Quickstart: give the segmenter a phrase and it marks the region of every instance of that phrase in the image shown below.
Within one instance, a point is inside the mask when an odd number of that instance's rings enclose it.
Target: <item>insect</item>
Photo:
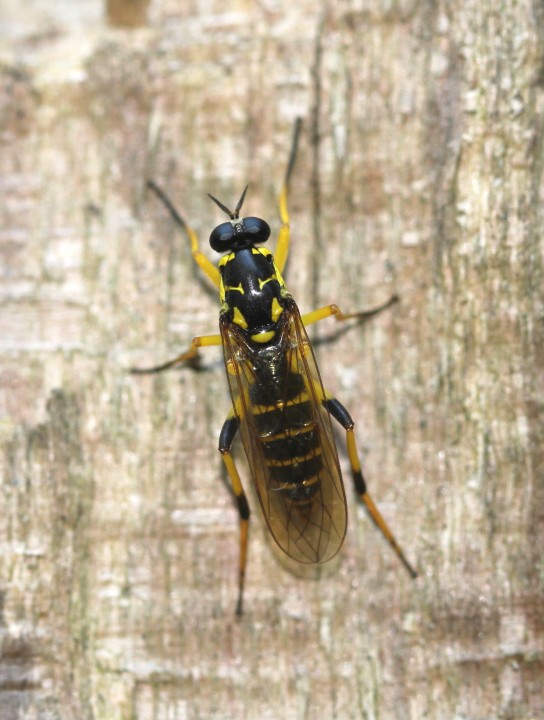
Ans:
[[[236,434],[240,434],[259,502],[269,530],[278,546],[291,558],[301,563],[323,563],[335,556],[343,543],[347,526],[346,500],[331,420],[335,420],[345,429],[348,455],[355,489],[373,520],[411,576],[417,575],[367,491],[356,446],[353,420],[342,404],[324,388],[305,326],[332,316],[338,321],[369,318],[394,303],[397,297],[372,310],[345,314],[335,305],[328,305],[301,315],[281,276],[288,256],[290,233],[287,203],[289,183],[296,156],[301,124],[297,121],[286,174],[279,200],[280,229],[275,254],[261,245],[269,239],[271,232],[268,222],[256,217],[239,218],[247,186],[233,211],[211,195],[211,199],[229,216],[229,220],[216,227],[210,235],[210,247],[222,255],[217,267],[200,251],[197,236],[177,211],[163,191],[151,180],[148,184],[190,240],[194,261],[219,290],[220,301],[219,334],[194,337],[189,349],[172,360],[152,368],[132,369],[134,373],[155,373],[196,360],[200,349],[209,346],[222,346],[232,405],[219,436],[219,447],[237,503],[240,526],[237,615],[242,615],[247,556],[250,509],[231,450]]]

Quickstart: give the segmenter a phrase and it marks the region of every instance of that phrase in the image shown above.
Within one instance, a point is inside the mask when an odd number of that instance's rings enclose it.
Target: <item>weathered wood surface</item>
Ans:
[[[49,3],[6,3],[0,8],[1,280],[0,430],[3,448],[0,583],[0,715],[2,719],[190,720],[201,718],[534,720],[543,716],[543,264],[541,239],[543,87],[542,4],[484,0],[450,3],[414,1],[210,3],[151,2],[147,27],[124,29],[106,27],[97,3]],[[224,487],[216,437],[229,407],[219,353],[211,350],[203,372],[184,370],[152,378],[130,377],[125,368],[171,358],[196,334],[216,331],[217,301],[196,274],[187,244],[143,186],[150,175],[167,188],[205,242],[219,216],[205,192],[232,201],[250,180],[246,210],[272,220],[295,116],[304,116],[304,135],[292,189],[293,249],[287,280],[303,311],[334,300],[345,310],[369,306],[398,291],[403,301],[389,313],[318,348],[325,383],[354,414],[371,491],[422,575],[412,583],[352,498],[347,541],[336,567],[316,580],[294,577],[277,563],[254,512],[245,618],[235,621],[237,541],[236,513]],[[124,23],[121,3],[109,2],[110,17]],[[147,3],[136,3],[141,23]]]

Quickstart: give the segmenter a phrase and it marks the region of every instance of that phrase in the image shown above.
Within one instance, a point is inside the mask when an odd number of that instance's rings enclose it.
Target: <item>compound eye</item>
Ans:
[[[215,252],[224,253],[230,250],[234,239],[234,230],[232,225],[229,221],[216,227],[212,232],[209,239],[210,245]]]
[[[266,221],[256,217],[243,218],[243,223],[246,234],[251,243],[253,244],[266,242],[270,238],[271,231],[270,227]]]

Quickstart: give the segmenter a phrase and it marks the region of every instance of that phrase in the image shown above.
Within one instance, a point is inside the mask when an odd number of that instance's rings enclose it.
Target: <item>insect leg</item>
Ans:
[[[275,262],[281,274],[286,264],[289,249],[290,235],[289,217],[287,204],[290,179],[294,166],[298,149],[298,145],[302,123],[301,117],[296,119],[292,144],[287,169],[279,199],[279,212],[281,223],[278,239],[274,255]]]
[[[193,258],[203,272],[218,289],[220,285],[220,275],[217,268],[199,249],[198,239],[196,234],[180,214],[164,191],[150,179],[147,183],[148,188],[153,191],[169,212],[174,221],[187,235],[190,241]]]
[[[348,455],[352,473],[355,490],[366,507],[373,521],[389,543],[412,578],[417,577],[417,573],[408,560],[369,494],[368,494],[355,441],[354,428],[354,422],[345,407],[335,398],[327,394],[327,398],[323,401],[330,413],[342,426],[346,431]]]
[[[219,450],[227,470],[234,494],[236,499],[240,522],[239,590],[236,613],[240,617],[243,612],[243,596],[247,559],[248,532],[250,512],[248,502],[242,486],[240,478],[231,453],[232,443],[239,427],[239,421],[232,410],[229,414],[221,430],[219,441]]]
[[[384,303],[368,310],[351,313],[343,313],[337,305],[331,304],[302,315],[302,321],[305,326],[309,325],[334,315],[336,321],[343,321],[351,319],[355,319],[366,320],[380,313],[400,300],[397,295],[393,295]]]
[[[149,374],[161,372],[168,369],[185,362],[190,362],[198,359],[198,351],[200,347],[215,346],[222,345],[222,339],[221,335],[207,335],[205,336],[198,336],[193,339],[190,348],[185,352],[175,358],[160,365],[147,368],[131,368],[130,371],[133,374]]]

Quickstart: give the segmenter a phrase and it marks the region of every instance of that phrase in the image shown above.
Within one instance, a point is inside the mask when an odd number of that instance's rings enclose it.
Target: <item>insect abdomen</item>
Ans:
[[[303,377],[298,373],[288,373],[282,379],[276,377],[276,382],[254,385],[250,391],[254,419],[263,451],[264,459],[269,471],[272,492],[278,492],[292,500],[304,504],[311,500],[319,486],[319,474],[323,464],[319,429],[313,418],[313,406],[307,394]]]

